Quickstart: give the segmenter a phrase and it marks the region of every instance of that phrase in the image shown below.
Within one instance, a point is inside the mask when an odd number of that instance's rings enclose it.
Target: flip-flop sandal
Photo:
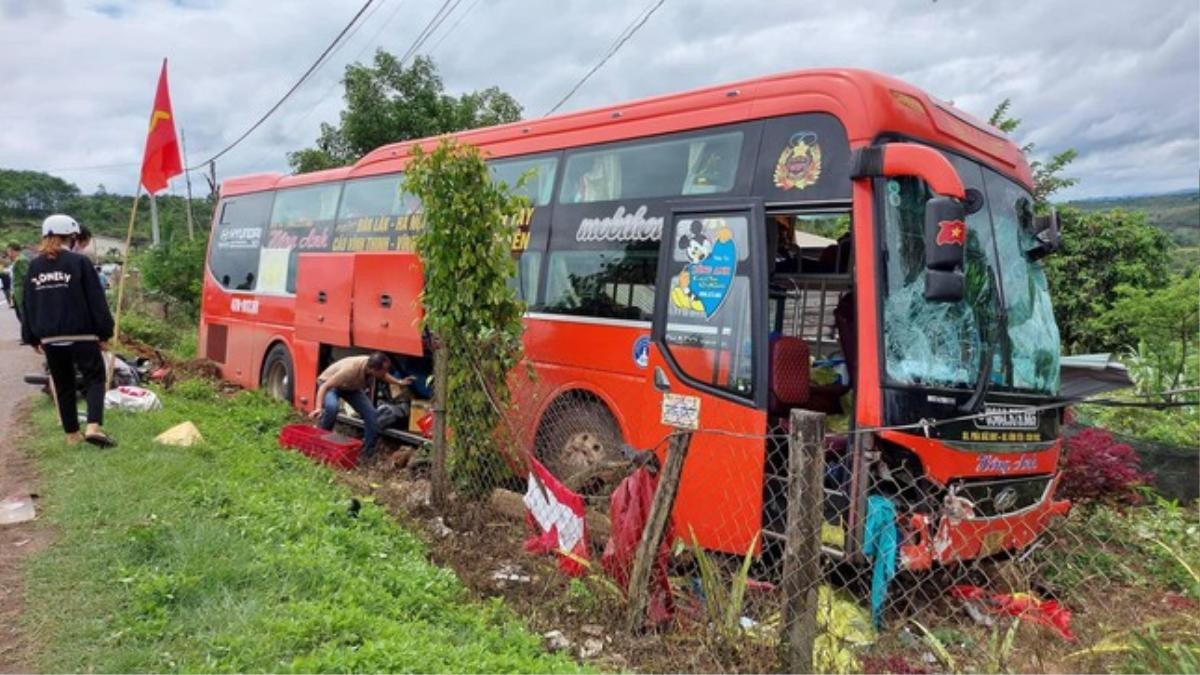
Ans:
[[[85,435],[84,440],[88,443],[101,448],[111,448],[117,446],[117,442],[110,437],[104,434],[93,434],[89,435]]]

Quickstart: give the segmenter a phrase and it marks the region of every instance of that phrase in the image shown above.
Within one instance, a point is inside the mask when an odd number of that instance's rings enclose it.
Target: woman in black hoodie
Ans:
[[[105,381],[105,366],[101,353],[113,335],[114,323],[97,274],[89,259],[67,249],[80,230],[79,224],[68,215],[51,215],[42,222],[43,237],[38,257],[31,262],[24,280],[22,338],[37,351],[45,354],[55,392],[61,423],[71,445],[83,440],[101,447],[112,447],[116,443],[102,431]],[[81,438],[77,413],[75,369],[81,373],[87,404],[87,428]]]

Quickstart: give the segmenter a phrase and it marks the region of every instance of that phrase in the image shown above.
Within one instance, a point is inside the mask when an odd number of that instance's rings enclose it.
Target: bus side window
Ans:
[[[519,298],[528,305],[533,305],[536,299],[540,272],[540,266],[542,255],[541,251],[526,251],[519,254],[514,254],[516,262],[515,275],[508,280],[508,285],[517,293]]]
[[[654,285],[657,267],[657,242],[640,242],[621,249],[551,250],[548,254],[548,265],[545,302],[538,307],[539,311],[558,314],[643,321],[651,321],[654,305]]]
[[[230,290],[255,291],[261,244],[267,227],[274,196],[274,192],[261,192],[234,196],[223,199],[208,263],[212,275],[222,287]]]
[[[341,182],[285,189],[277,191],[268,230],[262,241],[256,284],[259,291],[270,293],[295,293],[298,254],[307,251],[328,251],[332,242],[334,220],[342,186]]]

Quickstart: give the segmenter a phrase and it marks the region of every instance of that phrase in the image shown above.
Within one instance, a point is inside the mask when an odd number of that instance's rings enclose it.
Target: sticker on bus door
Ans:
[[[677,253],[683,253],[688,263],[671,282],[671,300],[673,305],[679,309],[702,314],[706,319],[710,318],[718,311],[728,295],[736,270],[738,255],[733,233],[724,218],[681,220],[677,226]]]

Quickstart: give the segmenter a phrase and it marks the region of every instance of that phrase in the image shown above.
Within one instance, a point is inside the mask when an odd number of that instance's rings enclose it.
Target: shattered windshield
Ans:
[[[1040,393],[1055,394],[1059,388],[1060,364],[1060,338],[1052,307],[1045,273],[1040,261],[1030,261],[1025,252],[1037,245],[1034,236],[1027,227],[1021,227],[1020,211],[1022,199],[1032,203],[1030,194],[1007,179],[988,169],[984,169],[987,199],[991,215],[1007,317],[1007,331],[1011,353],[1010,372],[1003,383],[1020,390],[1033,390]]]
[[[1059,340],[1042,265],[1029,260],[1023,252],[1033,244],[1032,234],[1020,226],[1020,198],[1030,199],[1028,193],[1011,181],[964,158],[948,154],[966,186],[976,188],[988,198],[986,207],[968,216],[964,300],[956,303],[926,302],[923,295],[925,281],[923,223],[925,201],[932,195],[922,180],[908,177],[889,179],[883,185],[886,192],[884,200],[887,293],[884,303],[884,339],[886,372],[891,381],[901,384],[965,388],[974,387],[980,374],[980,360],[990,353],[992,361],[990,384],[996,388],[1027,390],[1048,394],[1057,393],[1059,370]],[[1007,330],[1001,324],[1001,305],[1007,316]]]

